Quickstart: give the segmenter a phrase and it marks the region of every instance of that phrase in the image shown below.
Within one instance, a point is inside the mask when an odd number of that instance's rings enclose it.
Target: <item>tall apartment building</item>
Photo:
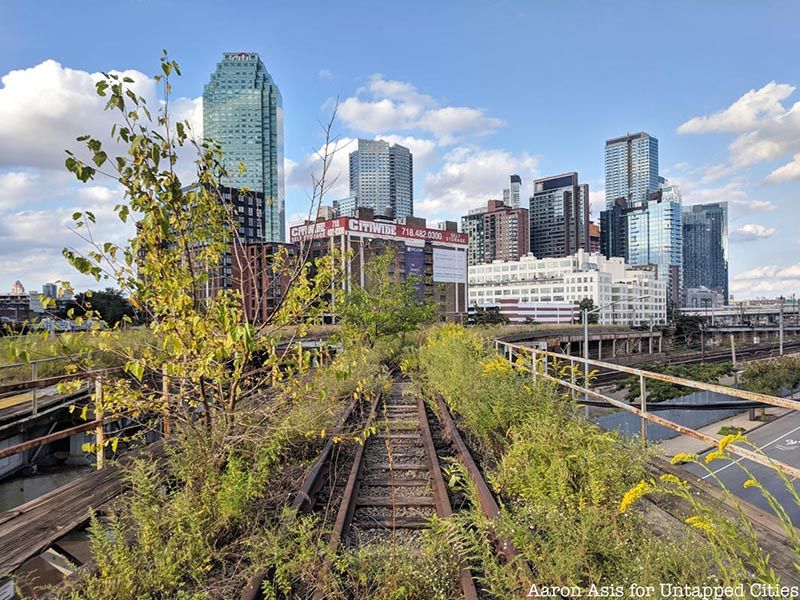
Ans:
[[[683,282],[686,290],[697,288],[707,288],[722,294],[726,303],[729,297],[728,260],[728,209],[727,202],[696,205],[684,206],[682,210],[683,252]],[[688,300],[684,297],[684,305],[688,305]]]
[[[203,98],[203,115],[204,137],[221,144],[227,175],[223,184],[238,189],[246,188],[263,195],[264,234],[267,241],[283,242],[285,235],[284,166],[283,147],[283,112],[280,92],[257,53],[225,53],[204,89]]]
[[[391,145],[383,140],[368,140],[358,139],[358,149],[349,154],[349,173],[350,195],[354,202],[339,207],[340,216],[350,216],[356,208],[367,208],[373,210],[375,214],[395,218],[403,218],[413,215],[413,157],[408,148],[395,144]]]
[[[560,310],[566,302],[576,305],[585,298],[591,299],[597,307],[603,307],[599,312],[599,323],[604,324],[646,325],[666,323],[666,285],[656,277],[655,268],[629,267],[621,257],[607,258],[599,254],[591,254],[581,249],[571,256],[558,258],[537,258],[531,254],[516,261],[501,261],[469,267],[469,301],[471,306],[496,306],[515,301],[521,304],[538,305],[542,311],[550,307]]]
[[[515,174],[510,176],[509,187],[503,190],[503,203],[513,208],[520,208],[520,200],[522,184],[522,178],[518,175]]]
[[[644,132],[640,132],[606,140],[605,145],[605,186],[606,208],[612,208],[617,199],[624,198],[628,205],[638,205],[646,202],[650,193],[659,190],[659,158],[658,139]]]
[[[537,258],[569,256],[573,254],[579,249],[589,250],[589,189],[587,184],[580,184],[577,172],[572,172],[555,176],[534,180],[533,196],[529,199],[530,239],[530,250]]]
[[[529,252],[529,233],[528,210],[523,208],[513,208],[498,200],[490,200],[485,208],[475,209],[461,219],[462,232],[469,236],[468,263],[472,265],[499,260],[515,260]]]
[[[679,188],[658,175],[658,140],[646,133],[642,132],[605,141],[606,210],[601,213],[601,250],[606,257],[616,256],[624,258],[631,266],[655,265],[658,270],[658,278],[667,285],[669,304],[675,308],[681,305],[683,284],[683,251],[681,217],[681,196]]]

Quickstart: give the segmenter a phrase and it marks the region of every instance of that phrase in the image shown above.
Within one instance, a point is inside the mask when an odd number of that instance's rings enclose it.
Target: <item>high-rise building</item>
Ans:
[[[682,212],[683,254],[683,279],[685,288],[707,288],[722,294],[726,303],[729,298],[728,267],[728,211],[727,202],[720,202],[688,206],[684,206]]]
[[[43,295],[50,298],[55,299],[57,298],[58,286],[54,283],[48,283],[43,284],[42,289]]]
[[[626,208],[624,199],[619,199],[612,208],[601,212],[601,252],[607,257],[622,257],[632,266],[656,265],[658,273],[658,278],[666,284],[668,293],[668,304],[672,307],[680,307],[683,284],[683,235],[681,223],[681,204],[676,200],[680,198],[678,191],[665,188],[651,194],[649,199],[646,203]]]
[[[658,157],[658,139],[646,133],[640,132],[608,140],[605,144],[605,187],[606,207],[611,209],[617,199],[624,198],[629,206],[646,203],[649,194],[659,190]]]
[[[537,258],[570,256],[580,249],[589,250],[589,190],[587,184],[579,184],[578,173],[572,172],[555,176],[534,180],[533,196],[529,200],[530,234],[530,250]]]
[[[204,136],[221,144],[223,153],[223,162],[227,172],[222,184],[239,189],[245,188],[263,195],[264,237],[266,241],[281,242],[285,237],[283,134],[283,112],[280,92],[257,53],[238,52],[224,54],[203,93],[203,116]]]
[[[391,145],[383,140],[368,140],[358,139],[358,149],[349,154],[350,195],[355,198],[355,205],[351,210],[359,207],[372,209],[376,215],[403,218],[413,215],[413,157],[408,148],[395,144]]]
[[[25,289],[22,283],[17,279],[12,285],[10,293],[12,295],[25,295]]]
[[[503,203],[513,208],[519,208],[522,183],[522,178],[518,175],[515,174],[510,176],[509,188],[505,188],[503,191]]]
[[[490,200],[485,208],[474,209],[467,215],[462,217],[462,232],[469,235],[468,264],[472,265],[491,262],[497,260],[516,260],[529,252],[529,233],[528,210],[523,208],[513,208],[498,200]]]

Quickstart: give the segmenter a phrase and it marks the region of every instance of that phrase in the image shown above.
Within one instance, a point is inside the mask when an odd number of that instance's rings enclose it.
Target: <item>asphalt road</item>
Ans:
[[[756,486],[744,489],[743,484],[750,477],[741,468],[746,468],[762,485],[774,495],[790,516],[796,526],[800,526],[800,507],[782,480],[769,468],[745,459],[739,459],[734,462],[717,459],[707,465],[726,487],[739,497],[773,515],[774,513]],[[800,412],[792,412],[750,432],[747,436],[748,441],[757,446],[769,457],[800,469]],[[685,464],[683,468],[712,484],[719,485],[711,474],[700,466],[695,464]],[[800,494],[800,482],[795,482],[794,485]]]

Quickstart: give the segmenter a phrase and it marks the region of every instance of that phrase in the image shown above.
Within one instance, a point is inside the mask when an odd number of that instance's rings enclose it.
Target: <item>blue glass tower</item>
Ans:
[[[283,112],[280,92],[257,53],[224,53],[203,93],[203,114],[204,136],[222,144],[223,160],[228,175],[222,183],[230,187],[262,193],[264,200],[264,241],[283,242],[285,238],[284,164],[283,151]]]

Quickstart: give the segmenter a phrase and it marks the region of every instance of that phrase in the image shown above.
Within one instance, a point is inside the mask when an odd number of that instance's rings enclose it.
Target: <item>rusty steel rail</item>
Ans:
[[[576,392],[598,399],[610,405],[635,414],[642,419],[641,437],[644,444],[647,440],[645,422],[649,421],[713,445],[718,445],[722,438],[705,434],[648,412],[646,404],[646,379],[652,379],[686,387],[715,392],[783,408],[795,410],[800,409],[800,402],[749,391],[696,381],[610,363],[526,347],[507,343],[497,340],[495,344],[496,349],[504,348],[503,356],[507,358],[512,365],[531,373],[534,378],[540,377]],[[548,357],[568,362],[572,365],[576,363],[617,370],[640,377],[640,407],[617,400],[590,388],[586,380],[583,385],[576,384],[574,374],[571,381],[549,374],[547,364]],[[767,467],[778,470],[791,478],[800,478],[800,469],[740,446],[734,443],[726,447],[732,453]],[[515,357],[530,358],[530,361],[525,360],[520,364],[515,363]],[[542,356],[542,369],[537,363],[537,356]]]
[[[423,399],[418,395],[417,404],[420,422],[420,427],[431,474],[432,486],[438,515],[445,518],[451,516],[453,513],[446,486],[442,474],[430,429]],[[465,600],[478,600],[478,595],[473,576],[468,566],[462,565],[459,575],[459,580]]]
[[[123,367],[111,367],[113,368],[100,369],[84,372],[62,375],[16,383],[0,385],[0,394],[4,394],[10,392],[16,392],[49,387],[58,383],[88,378],[96,378],[123,370]]]

